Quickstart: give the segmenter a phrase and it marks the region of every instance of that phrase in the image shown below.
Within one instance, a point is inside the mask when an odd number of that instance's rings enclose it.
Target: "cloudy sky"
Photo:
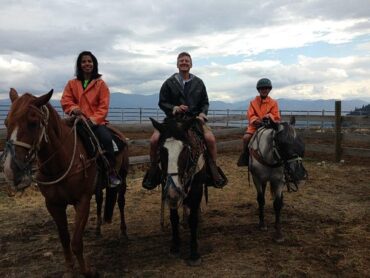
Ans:
[[[67,81],[74,76],[75,61],[79,52],[90,49],[99,59],[99,69],[112,92],[132,93],[149,95],[157,93],[165,79],[176,71],[176,55],[182,51],[189,51],[194,59],[192,72],[204,80],[211,100],[221,100],[229,102],[244,100],[256,95],[255,84],[260,77],[267,77],[272,80],[274,88],[271,94],[274,98],[315,99],[362,99],[370,102],[370,0],[273,0],[269,1],[245,0],[159,1],[99,0],[0,0],[0,98],[6,98],[10,87],[14,87],[20,92],[44,93],[53,88],[56,93],[54,97],[59,98]]]

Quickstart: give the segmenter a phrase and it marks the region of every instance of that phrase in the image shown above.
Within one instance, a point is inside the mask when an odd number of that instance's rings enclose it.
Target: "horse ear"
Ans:
[[[32,103],[37,107],[41,107],[43,105],[47,104],[51,98],[51,97],[53,93],[53,89],[52,89],[46,94],[36,98],[36,100]]]
[[[164,124],[162,124],[158,122],[152,118],[150,116],[150,119],[154,128],[158,130],[160,133],[164,133],[165,132],[165,128]]]
[[[289,121],[290,125],[295,125],[296,121],[296,120],[295,116],[291,116],[290,119],[290,123]]]
[[[12,103],[18,98],[18,94],[16,90],[13,88],[11,88],[9,92],[9,97]]]

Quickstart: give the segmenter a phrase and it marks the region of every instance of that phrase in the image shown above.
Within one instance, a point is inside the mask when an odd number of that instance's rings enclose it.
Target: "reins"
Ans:
[[[72,130],[74,134],[74,144],[73,151],[70,163],[65,173],[61,176],[55,180],[51,181],[41,181],[34,178],[32,178],[33,181],[39,184],[46,185],[52,185],[57,183],[64,179],[69,173],[72,167],[75,157],[77,146],[77,130],[76,126],[79,120],[77,117],[72,128]]]

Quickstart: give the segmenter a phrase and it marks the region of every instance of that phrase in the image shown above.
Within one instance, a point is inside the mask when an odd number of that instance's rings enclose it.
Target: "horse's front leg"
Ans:
[[[122,185],[119,188],[118,196],[118,200],[117,200],[120,212],[121,224],[120,223],[121,235],[122,239],[126,240],[128,239],[126,222],[125,221],[125,201],[126,185],[126,181],[124,180]]]
[[[103,191],[100,186],[101,185],[97,185],[95,191],[96,210],[97,215],[96,224],[96,231],[95,231],[97,236],[101,236],[101,232],[102,218],[101,216],[102,212],[103,194]]]
[[[201,264],[201,257],[198,251],[198,243],[197,238],[199,218],[199,210],[202,197],[202,187],[201,185],[197,187],[193,186],[190,199],[189,200],[190,210],[190,214],[188,220],[190,231],[190,257],[187,263],[192,266],[197,266]]]
[[[179,226],[179,219],[178,210],[176,209],[172,209],[171,207],[170,212],[170,219],[172,231],[172,237],[170,251],[170,255],[173,256],[178,257],[180,254],[180,245]]]
[[[90,207],[90,203],[91,195],[84,195],[79,201],[78,203],[74,205],[76,213],[75,218],[75,228],[72,239],[71,244],[72,250],[78,261],[80,268],[81,273],[86,277],[98,277],[98,273],[87,265],[83,255],[83,235],[88,218],[89,214]]]
[[[259,209],[259,224],[258,226],[261,231],[266,231],[267,229],[267,227],[265,223],[264,216],[265,197],[266,183],[262,183],[254,181],[257,192],[257,198]]]
[[[68,272],[72,273],[73,271],[73,259],[72,252],[70,244],[70,237],[68,229],[68,224],[66,212],[66,205],[60,206],[55,205],[50,203],[46,201],[46,206],[49,212],[57,226],[58,231],[60,240],[63,248],[64,258],[65,256],[65,263],[67,271]]]
[[[281,210],[283,206],[283,196],[282,187],[284,186],[279,186],[276,191],[274,200],[273,204],[275,215],[275,234],[273,240],[279,243],[284,241],[284,238],[281,227],[281,219],[280,214],[281,216]]]

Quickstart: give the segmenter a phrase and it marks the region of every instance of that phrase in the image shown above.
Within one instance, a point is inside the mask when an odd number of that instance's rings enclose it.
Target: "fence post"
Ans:
[[[322,118],[321,125],[321,132],[325,131],[324,130],[324,119]],[[325,115],[325,111],[323,108],[322,112],[322,116],[323,118]]]
[[[341,159],[342,152],[341,141],[342,137],[341,130],[341,101],[335,101],[335,162],[339,162]]]
[[[229,127],[229,109],[227,109],[227,120],[226,127]]]

